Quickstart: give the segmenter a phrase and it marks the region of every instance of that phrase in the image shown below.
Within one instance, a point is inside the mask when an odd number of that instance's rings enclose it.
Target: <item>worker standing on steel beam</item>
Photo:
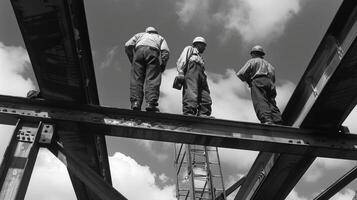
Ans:
[[[205,39],[202,37],[197,37],[193,39],[192,46],[185,47],[178,60],[177,65],[178,75],[175,80],[174,86],[176,89],[181,89],[181,87],[175,87],[175,86],[179,85],[183,85],[183,115],[192,115],[205,117],[209,117],[211,114],[211,109],[212,101],[210,95],[210,91],[207,82],[207,77],[205,72],[204,61],[202,54],[205,50],[207,44]]]
[[[143,89],[145,83],[145,91],[146,111],[159,112],[158,105],[161,81],[161,73],[165,70],[167,62],[169,58],[169,49],[166,41],[158,32],[154,27],[147,27],[145,32],[135,34],[134,36],[125,43],[125,51],[132,65],[130,81],[130,95],[131,109],[136,110],[141,110],[141,106],[143,101],[144,93]]]
[[[257,45],[252,48],[250,53],[252,58],[238,71],[236,75],[243,81],[248,83],[248,84],[251,89],[251,96],[256,114],[261,123],[268,124],[281,124],[282,122],[281,114],[276,104],[275,98],[277,94],[275,84],[275,70],[273,66],[268,62],[264,58],[265,52],[261,46]]]

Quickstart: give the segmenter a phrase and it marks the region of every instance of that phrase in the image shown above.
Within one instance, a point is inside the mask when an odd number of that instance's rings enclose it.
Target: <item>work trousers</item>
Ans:
[[[210,95],[210,91],[207,82],[207,77],[204,72],[204,68],[201,64],[194,62],[189,62],[185,74],[184,79],[185,79],[183,87],[183,115],[211,116],[211,109],[212,101]]]
[[[254,108],[257,116],[261,123],[270,123],[281,124],[282,122],[281,114],[276,104],[275,98],[277,93],[276,94],[276,89],[274,84],[271,79],[265,76],[264,76],[253,79],[251,85],[251,95],[253,103]]]
[[[131,103],[138,102],[141,108],[143,100],[144,92],[143,88],[145,83],[145,100],[147,104],[147,107],[153,107],[158,106],[158,102],[160,90],[161,80],[161,72],[159,58],[160,51],[148,46],[141,46],[136,49],[134,56],[131,70],[130,85],[130,99]]]

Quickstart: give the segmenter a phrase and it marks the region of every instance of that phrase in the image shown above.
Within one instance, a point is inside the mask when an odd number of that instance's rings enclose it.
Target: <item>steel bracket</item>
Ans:
[[[54,132],[54,126],[55,125],[51,124],[44,123],[42,127],[42,129],[40,137],[39,143],[48,144],[50,144],[52,140]]]

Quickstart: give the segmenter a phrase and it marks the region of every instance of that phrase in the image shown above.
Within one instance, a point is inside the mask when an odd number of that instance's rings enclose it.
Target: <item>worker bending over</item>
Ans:
[[[275,98],[277,94],[275,84],[275,70],[273,66],[268,62],[264,58],[265,52],[261,46],[258,45],[253,47],[250,53],[252,58],[238,71],[236,75],[243,81],[248,83],[248,84],[251,89],[251,96],[256,114],[261,123],[268,124],[281,124],[282,122],[281,114],[276,104]]]
[[[207,82],[207,77],[205,73],[204,60],[202,54],[206,47],[206,40],[202,37],[197,37],[193,39],[192,46],[185,47],[179,58],[177,62],[177,66],[178,74],[177,78],[183,85],[183,115],[191,115],[207,117],[211,115],[211,109],[212,101],[210,95],[210,91]]]
[[[163,37],[159,35],[157,30],[153,27],[148,27],[144,32],[138,33],[126,42],[125,47],[125,51],[132,65],[130,80],[130,95],[131,109],[136,110],[141,110],[144,94],[143,89],[145,82],[145,91],[146,111],[159,112],[158,105],[161,81],[161,73],[165,70],[167,62],[169,58],[169,49],[167,43]]]

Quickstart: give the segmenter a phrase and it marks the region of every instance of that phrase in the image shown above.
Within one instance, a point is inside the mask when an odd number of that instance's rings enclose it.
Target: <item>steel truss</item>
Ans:
[[[248,174],[220,194],[211,195],[210,199],[223,199],[239,188],[236,200],[279,200],[285,198],[308,168],[316,157],[324,157],[357,160],[357,136],[349,134],[340,127],[343,121],[357,103],[357,61],[356,57],[357,47],[357,0],[344,0],[340,8],[288,104],[283,114],[286,125],[294,127],[272,126],[242,122],[165,114],[160,113],[152,114],[121,109],[100,107],[95,78],[83,0],[58,0],[54,1],[32,0],[11,0],[12,5],[30,57],[41,93],[40,97],[47,100],[33,100],[15,97],[0,96],[0,123],[14,125],[16,127],[0,168],[0,199],[13,200],[20,200],[24,198],[39,147],[47,148],[66,165],[78,200],[111,199],[127,199],[112,187],[105,140],[106,135],[186,144],[261,151]],[[355,178],[357,174],[355,168],[315,198],[320,199],[329,198]]]

